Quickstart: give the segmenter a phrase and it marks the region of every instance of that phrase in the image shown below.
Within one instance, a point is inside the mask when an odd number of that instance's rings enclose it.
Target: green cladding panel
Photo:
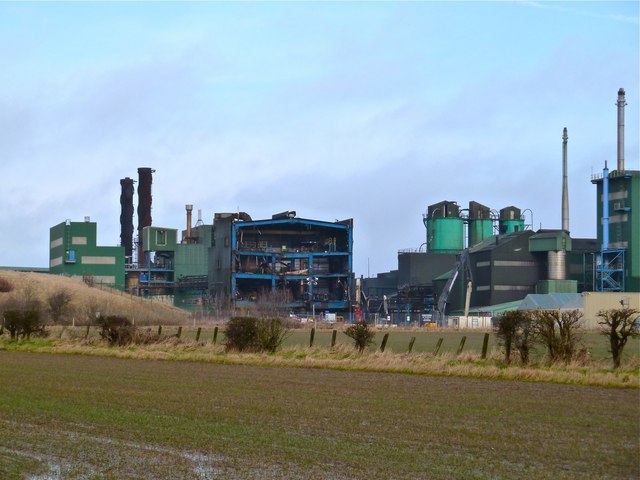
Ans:
[[[485,239],[491,237],[493,234],[493,221],[490,219],[479,219],[475,220],[469,220],[469,247],[473,246],[479,243]]]
[[[148,227],[144,227],[143,232],[143,247],[144,251],[175,251],[177,244],[177,230],[175,229],[150,226]]]
[[[462,251],[464,247],[464,226],[463,219],[459,217],[448,217],[444,218],[430,218],[427,223],[428,233],[428,251],[435,253],[453,253]]]
[[[124,289],[124,247],[104,247],[96,245],[96,235],[97,227],[95,221],[75,222],[67,221],[50,228],[50,236],[49,269],[50,273],[72,276],[87,276],[92,277],[95,283]]]
[[[516,220],[500,220],[500,234],[507,234],[524,231],[524,220],[518,219]]]

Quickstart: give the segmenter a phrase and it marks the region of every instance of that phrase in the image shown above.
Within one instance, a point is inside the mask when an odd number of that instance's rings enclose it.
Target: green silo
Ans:
[[[469,202],[468,240],[468,246],[471,247],[492,236],[493,234],[493,222],[489,208],[474,201]]]
[[[521,210],[511,205],[510,207],[506,207],[500,210],[499,221],[499,230],[500,234],[507,234],[524,231],[524,219],[521,214]]]
[[[434,253],[457,253],[463,250],[464,246],[464,224],[463,220],[460,216],[460,211],[459,206],[454,202],[444,201],[430,206],[429,206],[425,222],[427,229],[427,251]]]

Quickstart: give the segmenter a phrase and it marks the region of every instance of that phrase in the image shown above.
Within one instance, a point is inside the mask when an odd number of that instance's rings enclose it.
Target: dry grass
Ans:
[[[421,375],[567,384],[640,389],[640,359],[633,359],[617,370],[613,370],[608,362],[598,362],[548,365],[543,363],[524,366],[516,364],[505,365],[496,351],[489,359],[482,360],[479,354],[467,353],[459,356],[449,353],[436,356],[427,353],[413,354],[397,354],[390,352],[371,351],[360,354],[352,347],[340,344],[334,348],[311,348],[291,347],[282,349],[275,354],[226,352],[223,346],[204,342],[183,341],[174,337],[169,337],[157,343],[124,347],[109,347],[94,337],[87,339],[50,339],[25,342],[12,342],[0,340],[0,350],[20,351],[113,357],[126,359],[164,360],[239,365],[304,368],[395,373]]]
[[[142,298],[129,295],[117,290],[103,287],[90,287],[77,277],[68,277],[39,273],[11,271],[0,271],[0,279],[10,283],[13,287],[12,292],[0,293],[0,304],[7,301],[28,297],[38,299],[41,305],[46,305],[48,297],[54,293],[63,290],[70,294],[71,298],[70,308],[64,318],[67,324],[84,325],[94,318],[96,313],[100,313],[104,315],[122,315],[134,321],[137,325],[162,324],[180,325],[188,322],[190,314],[176,307]]]

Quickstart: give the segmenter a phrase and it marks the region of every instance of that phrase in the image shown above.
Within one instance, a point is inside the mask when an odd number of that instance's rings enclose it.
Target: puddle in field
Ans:
[[[174,449],[155,445],[92,435],[76,431],[57,432],[61,441],[56,448],[43,451],[39,439],[31,437],[24,427],[32,427],[32,431],[37,429],[37,425],[28,425],[23,422],[20,426],[25,434],[19,446],[5,447],[0,445],[0,454],[6,454],[11,457],[27,458],[40,464],[40,472],[25,475],[25,480],[38,480],[89,479],[99,477],[102,470],[114,468],[117,472],[119,468],[133,468],[129,473],[133,474],[140,468],[144,469],[145,459],[149,464],[162,468],[163,463],[169,468],[177,466],[184,474],[190,472],[189,478],[201,480],[212,480],[218,478],[226,478],[230,472],[233,477],[233,469],[220,467],[229,461],[227,456]],[[84,445],[82,450],[75,450],[76,445]],[[99,447],[100,444],[105,445],[104,449]],[[92,444],[98,448],[91,449]],[[87,449],[91,452],[87,456]]]

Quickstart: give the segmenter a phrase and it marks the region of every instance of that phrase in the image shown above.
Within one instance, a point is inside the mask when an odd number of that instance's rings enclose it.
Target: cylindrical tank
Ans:
[[[489,208],[475,201],[471,201],[469,204],[468,239],[468,246],[471,247],[492,236],[493,234],[493,222]]]
[[[521,214],[521,210],[512,206],[510,207],[506,207],[500,210],[499,223],[499,230],[500,234],[508,234],[516,232],[524,231],[524,220]]]
[[[566,251],[548,251],[548,280],[566,280],[567,276],[566,259]]]
[[[427,248],[429,252],[436,253],[457,253],[464,249],[464,222],[460,215],[460,211],[459,206],[454,202],[444,201],[430,206],[429,206],[426,220],[427,234]]]
[[[493,221],[490,219],[474,219],[476,220],[469,219],[468,242],[468,246],[471,247],[481,242],[485,239],[491,237],[493,234]]]

